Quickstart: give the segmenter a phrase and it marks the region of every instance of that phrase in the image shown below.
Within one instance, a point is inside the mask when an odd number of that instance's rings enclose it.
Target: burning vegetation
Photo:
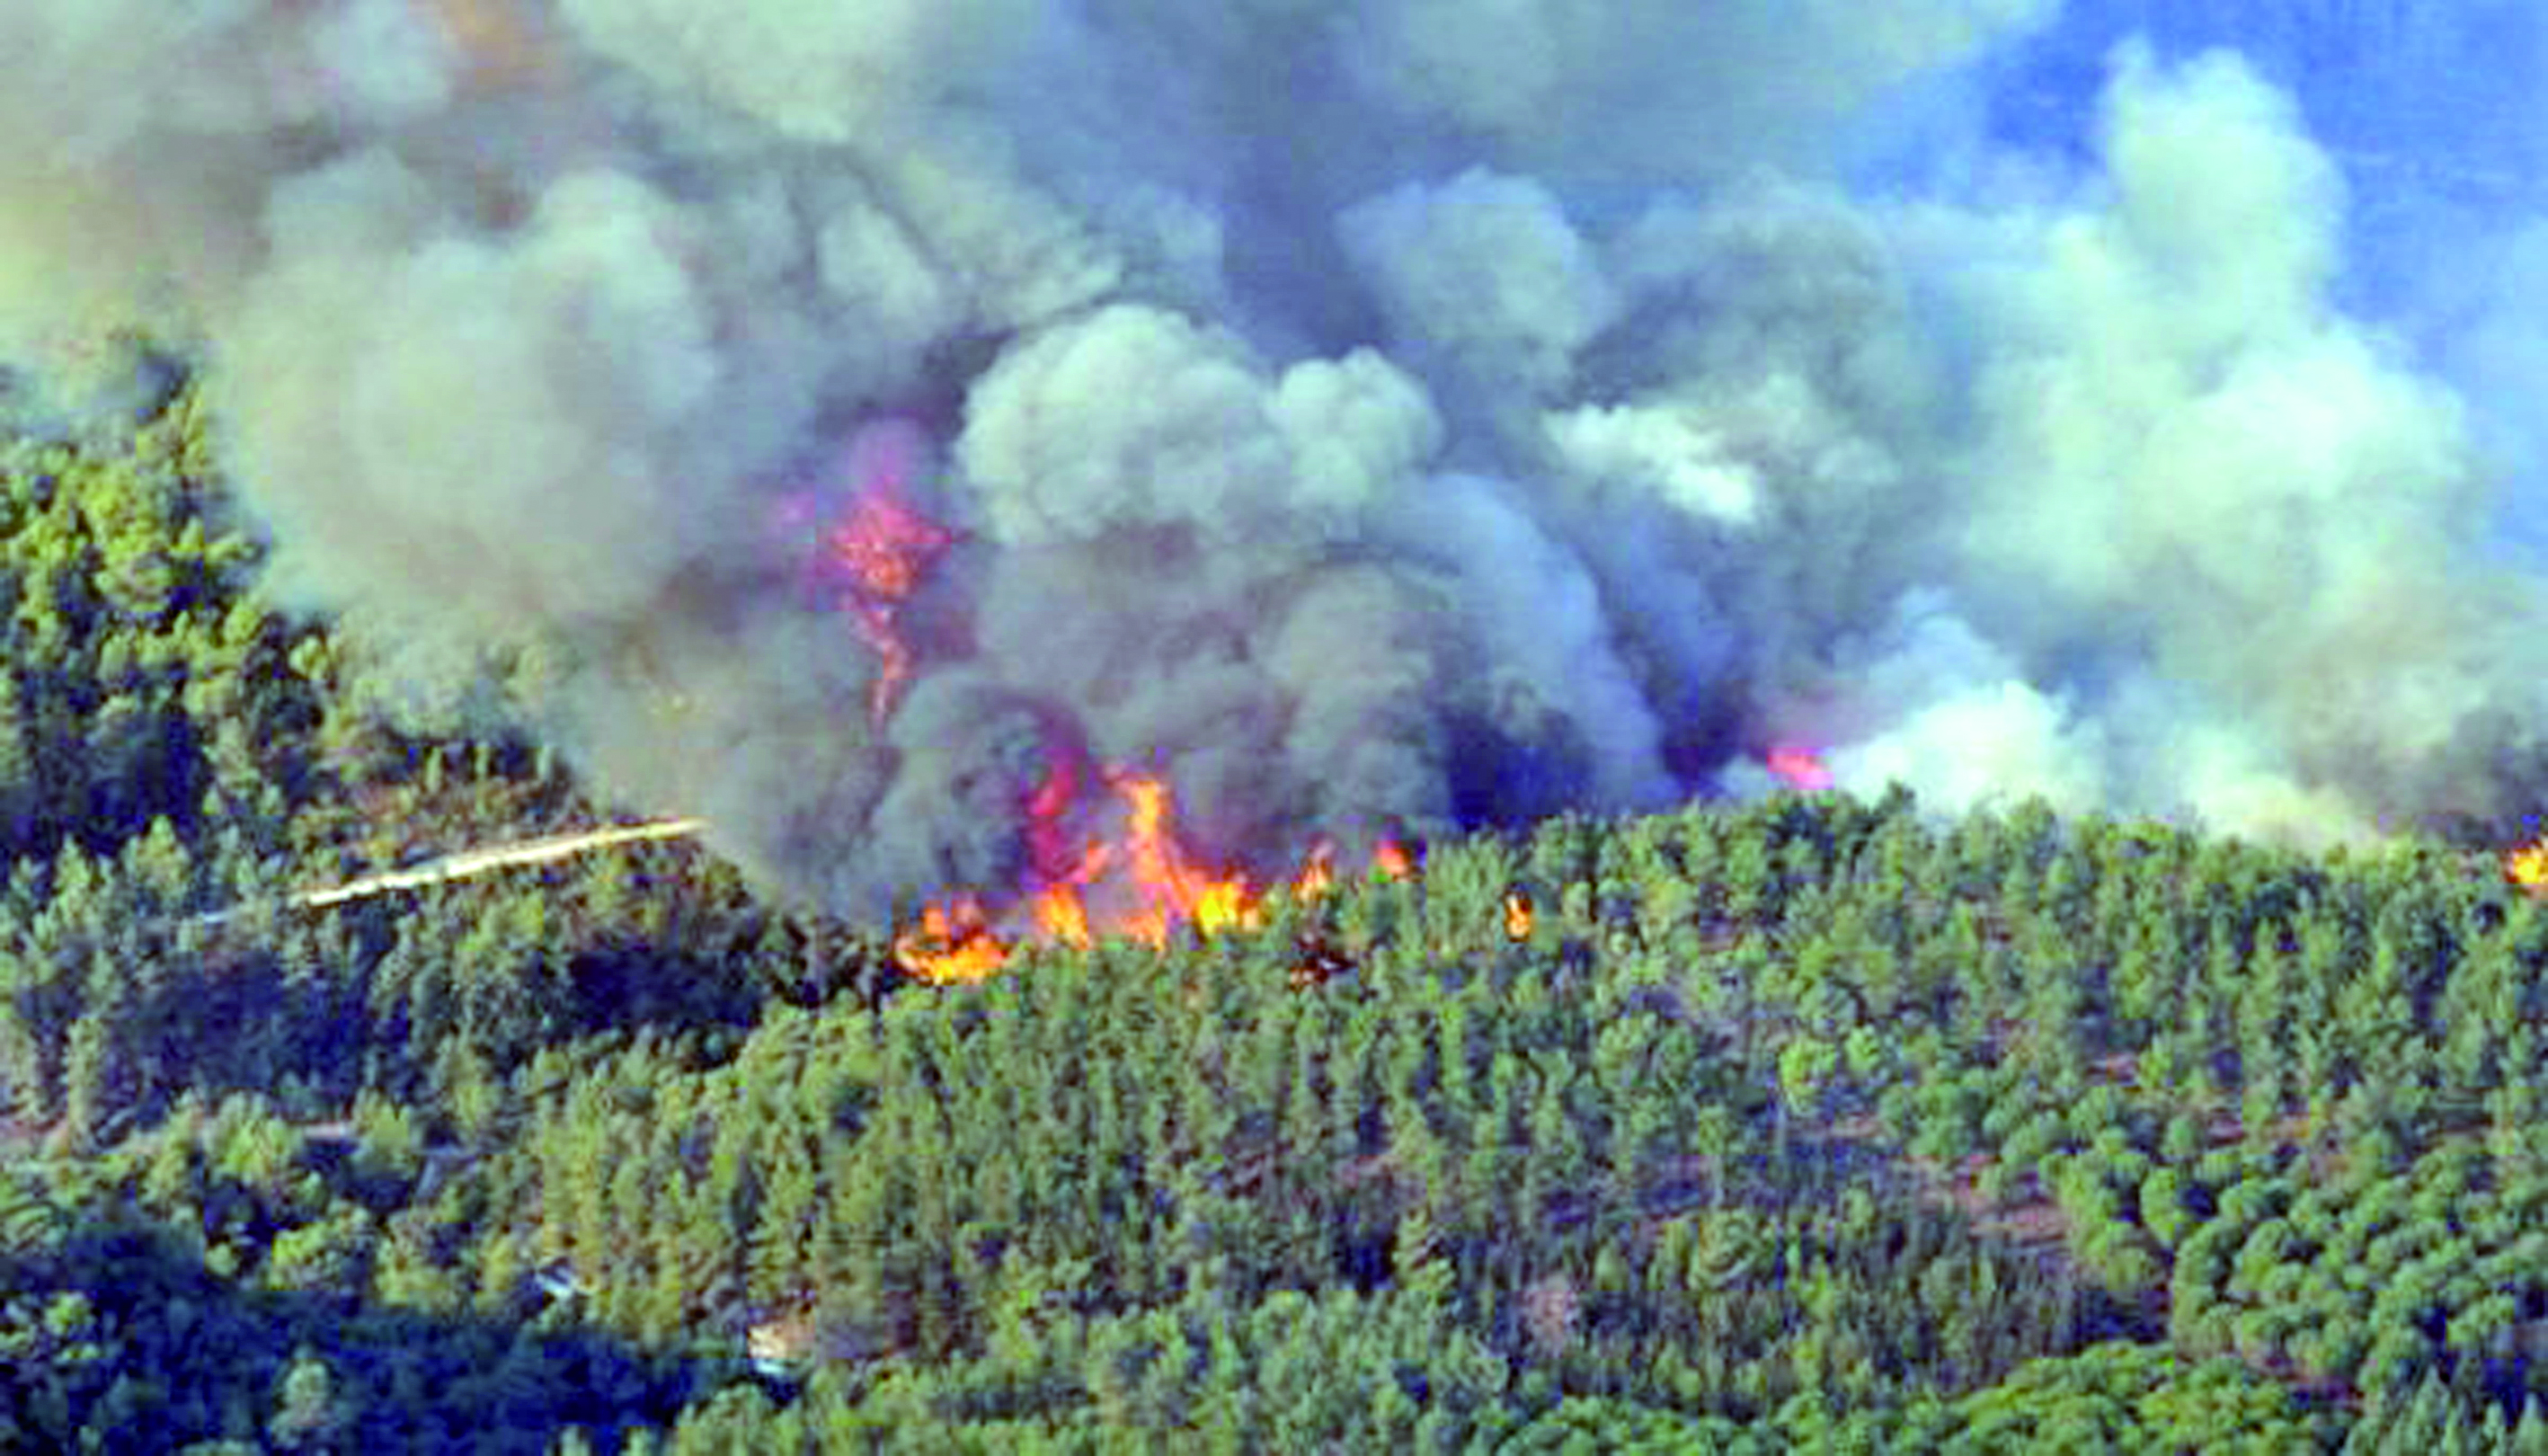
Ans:
[[[1327,894],[1334,882],[1334,849],[1324,842],[1313,847],[1287,880],[1260,886],[1245,871],[1212,864],[1186,844],[1177,827],[1174,791],[1159,775],[1119,770],[1101,775],[1112,798],[1111,830],[1074,841],[1069,824],[1083,811],[1077,790],[1081,775],[1064,760],[1050,769],[1023,803],[1035,880],[1007,897],[1008,909],[996,917],[976,890],[931,902],[895,941],[895,960],[908,974],[937,985],[980,981],[1005,966],[1014,948],[1030,943],[1085,949],[1105,937],[1164,948],[1185,929],[1204,937],[1263,928],[1269,894],[1307,905]],[[1385,840],[1373,854],[1374,871],[1392,878],[1412,873],[1412,863],[1404,848]]]
[[[2534,895],[2548,896],[2548,834],[2544,834],[2540,839],[2504,852],[2502,861],[2502,872],[2509,882]]]
[[[572,1448],[585,1420],[731,1450],[788,1449],[806,1425],[907,1431],[911,1449],[1005,1448],[1032,1427],[1085,1447],[1173,1443],[1218,1409],[1236,1450],[1599,1447],[1953,1450],[2105,1428],[2122,1449],[2548,1449],[2539,1375],[2548,1145],[2534,1076],[2548,956],[2530,904],[2548,844],[2507,853],[2492,884],[2456,854],[2323,860],[2150,824],[2061,819],[2040,804],[1939,826],[1908,800],[1815,795],[1429,843],[1420,886],[1356,886],[1354,848],[1311,852],[1287,878],[1240,875],[1158,773],[1056,752],[1009,809],[1026,845],[1017,882],[942,898],[914,927],[968,995],[912,994],[864,936],[773,907],[670,821],[511,842],[289,897],[311,913],[192,914],[337,860],[355,826],[338,787],[425,777],[395,740],[339,743],[324,630],[264,619],[195,516],[168,520],[178,440],[157,439],[129,473],[0,458],[0,576],[114,586],[98,536],[114,521],[203,583],[248,654],[76,592],[33,593],[0,628],[27,712],[0,781],[17,893],[0,899],[1,1138],[46,1149],[0,1167],[17,1283],[0,1324],[66,1359],[0,1362],[0,1402],[33,1449],[152,1449],[330,1429],[338,1445]],[[537,761],[441,745],[408,816],[427,840],[556,823]],[[225,819],[190,816],[205,788],[90,726],[142,722],[140,742],[221,744]],[[1138,1400],[1120,1382],[1165,1331],[1203,1354],[1148,1363]],[[1166,941],[1167,955],[1078,954],[1108,936]],[[130,1297],[138,1279],[191,1290],[189,1309]],[[1035,944],[1033,976],[988,974]],[[1372,872],[1415,863],[1382,844]]]
[[[2537,1085],[2548,840],[2434,872],[2070,820],[2044,805],[2182,804],[2300,840],[2498,788],[2468,766],[2535,761],[2537,648],[2470,502],[2486,467],[2448,394],[2339,310],[2329,167],[2268,86],[2222,62],[2119,61],[2090,172],[2030,195],[1863,199],[1807,155],[1866,132],[1840,94],[1913,78],[2041,5],[1915,4],[1899,25],[1829,7],[1504,7],[1097,6],[1020,27],[1013,6],[605,0],[15,1],[0,8],[12,341],[127,301],[217,363],[125,462],[0,446],[0,1133],[47,1151],[0,1161],[0,1427],[41,1449],[277,1445],[786,1446],[782,1428],[886,1431],[915,1448],[1174,1443],[1208,1420],[1231,1449],[1602,1446],[1921,1449],[2101,1429],[2130,1449],[2548,1447],[2548,1143]],[[334,644],[411,626],[430,647],[558,666],[505,684],[594,785],[701,816],[495,845],[206,915],[245,887],[337,873],[365,783],[406,785],[412,745],[370,725]],[[1440,831],[1416,887],[1348,896],[1343,876],[1417,872],[1404,847],[1310,840],[1348,822]],[[1870,686],[1850,729],[1760,701],[1825,674]],[[1792,130],[1798,174],[1731,187],[1723,139]],[[246,584],[260,545],[335,626],[266,617]],[[517,806],[548,791],[487,754],[451,794]],[[1944,821],[1848,796],[1897,766]],[[860,918],[901,892],[889,951],[793,909]],[[1724,792],[1734,768],[1794,794],[1610,820]],[[253,500],[164,519],[218,475]],[[187,433],[219,409],[234,461]],[[760,877],[674,850],[697,834]],[[1351,996],[1289,997],[1371,965]]]
[[[1050,750],[1044,771],[1014,804],[1016,833],[1027,868],[1019,885],[941,887],[895,939],[894,960],[907,974],[938,985],[982,981],[1005,965],[1016,949],[1031,944],[1085,948],[1109,937],[1163,948],[1182,930],[1208,936],[1262,927],[1267,896],[1280,894],[1306,904],[1333,884],[1335,851],[1323,841],[1313,846],[1287,877],[1267,883],[1195,848],[1178,823],[1176,790],[1164,773],[1095,765],[1076,747]],[[783,500],[779,524],[792,533],[817,604],[846,616],[877,660],[867,704],[869,727],[883,732],[923,661],[903,614],[963,533],[931,515],[917,498],[928,447],[915,425],[889,418],[868,422],[856,433],[845,455],[846,498],[826,515],[818,500],[800,496]],[[1384,840],[1371,853],[1376,871],[1394,877],[1413,872],[1405,848]]]
[[[1516,886],[1507,889],[1503,898],[1503,923],[1507,939],[1517,944],[1530,940],[1536,925],[1537,912],[1533,898],[1526,889]]]

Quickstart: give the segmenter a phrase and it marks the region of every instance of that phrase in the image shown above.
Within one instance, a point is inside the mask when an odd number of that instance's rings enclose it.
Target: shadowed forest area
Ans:
[[[1813,795],[1430,845],[1418,872],[1273,906],[1263,927],[1175,944],[1027,952],[982,985],[924,986],[894,969],[890,926],[844,926],[777,908],[688,845],[660,842],[311,909],[290,892],[475,846],[613,820],[526,740],[419,739],[397,730],[323,623],[279,616],[250,593],[259,548],[228,511],[196,403],[182,390],[126,431],[0,447],[0,828],[10,865],[0,891],[0,1447],[115,1451],[2548,1451],[2548,1134],[2535,1077],[2548,983],[2548,912],[2482,857],[2421,839],[2326,858],[2023,805],[1942,826],[1910,803]]]

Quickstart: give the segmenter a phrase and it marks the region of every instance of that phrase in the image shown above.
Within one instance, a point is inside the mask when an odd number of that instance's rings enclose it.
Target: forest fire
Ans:
[[[1175,792],[1161,774],[1095,764],[1066,734],[1057,739],[1039,777],[1016,801],[1027,864],[1019,887],[961,890],[929,904],[894,941],[893,958],[911,976],[938,984],[978,982],[997,972],[1024,943],[1085,948],[1109,937],[1163,948],[1183,928],[1206,937],[1262,926],[1267,893],[1288,893],[1304,903],[1326,893],[1335,880],[1334,848],[1321,840],[1278,888],[1257,884],[1242,870],[1212,863],[1189,846],[1178,830]],[[931,448],[919,425],[887,416],[867,422],[852,438],[841,475],[849,494],[829,505],[813,491],[782,498],[777,522],[822,604],[845,613],[879,660],[866,704],[871,722],[880,728],[893,714],[920,660],[903,613],[962,533],[931,516],[912,497]],[[1411,874],[1414,863],[1402,845],[1382,840],[1372,853],[1375,871],[1394,878]]]
[[[878,670],[869,689],[869,718],[878,727],[890,717],[914,669],[914,651],[900,624],[901,611],[938,562],[958,541],[960,533],[931,517],[908,498],[908,484],[924,452],[916,429],[888,421],[864,428],[850,447],[849,473],[855,492],[840,515],[820,526],[811,571],[814,581],[833,594],[837,606],[848,613],[859,635],[878,656]]]
[[[1072,846],[1065,821],[1077,808],[1079,774],[1065,761],[1057,762],[1022,802],[1036,885],[1021,897],[1021,930],[1003,934],[976,894],[964,893],[931,904],[895,942],[894,959],[912,977],[939,985],[977,982],[999,971],[1020,943],[1087,948],[1102,938],[1120,938],[1162,949],[1184,927],[1206,937],[1262,927],[1267,893],[1282,893],[1306,904],[1331,891],[1335,881],[1333,846],[1322,841],[1310,851],[1292,876],[1278,887],[1259,887],[1242,871],[1211,866],[1186,845],[1176,829],[1174,791],[1162,776],[1128,770],[1104,773],[1119,822],[1113,832]],[[1395,842],[1383,841],[1374,854],[1374,871],[1397,879],[1412,873],[1412,862]]]
[[[1534,901],[1527,891],[1517,886],[1508,889],[1503,898],[1504,925],[1506,937],[1516,944],[1530,941],[1536,925],[1536,909]]]
[[[2540,839],[2504,852],[2502,861],[2502,872],[2509,882],[2533,895],[2548,896],[2548,834],[2544,834]]]
[[[992,930],[977,898],[963,895],[949,902],[927,906],[919,926],[896,941],[895,956],[905,968],[927,979],[945,983],[972,982],[987,978],[1005,963],[1009,951]]]

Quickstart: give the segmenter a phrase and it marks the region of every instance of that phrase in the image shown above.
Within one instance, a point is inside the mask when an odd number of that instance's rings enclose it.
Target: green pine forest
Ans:
[[[659,842],[312,909],[287,894],[450,851],[623,818],[526,739],[420,736],[398,725],[353,649],[256,595],[261,547],[228,499],[200,405],[182,388],[132,422],[0,445],[0,1450],[124,1452],[2176,1451],[2548,1452],[2548,1133],[2537,1076],[2548,992],[2548,908],[2504,882],[2489,856],[2426,838],[2319,858],[2134,821],[2061,819],[2035,803],[1945,825],[1908,802],[1816,795],[1432,844],[1415,877],[1364,877],[1246,934],[1027,954],[981,986],[924,986],[894,970],[888,926],[833,923],[770,902],[694,845]],[[1519,940],[1503,912],[1515,892],[1537,911]]]

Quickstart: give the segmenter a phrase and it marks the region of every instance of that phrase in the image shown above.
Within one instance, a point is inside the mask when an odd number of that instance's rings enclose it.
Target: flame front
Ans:
[[[980,981],[1004,967],[1015,945],[1027,942],[1086,948],[1109,936],[1163,949],[1182,927],[1207,937],[1261,928],[1266,923],[1265,892],[1239,870],[1212,867],[1179,838],[1173,789],[1160,775],[1119,769],[1102,774],[1122,819],[1117,832],[1072,847],[1068,826],[1081,774],[1066,760],[1055,762],[1021,802],[1035,883],[1024,895],[1011,932],[1004,934],[973,894],[927,906],[917,925],[896,940],[894,955],[903,969],[918,979],[944,985]],[[1284,889],[1304,905],[1327,893],[1334,886],[1334,847],[1322,841],[1309,852]],[[1408,852],[1386,840],[1374,852],[1374,869],[1396,879],[1413,872]]]
[[[1130,822],[1125,842],[1131,884],[1139,904],[1119,928],[1124,934],[1156,947],[1163,946],[1180,923],[1191,923],[1203,935],[1251,928],[1260,923],[1255,896],[1242,874],[1211,871],[1199,865],[1174,833],[1174,795],[1165,780],[1153,775],[1126,773],[1110,775],[1109,783],[1130,807]]]
[[[533,79],[552,74],[559,58],[537,22],[519,0],[425,0],[422,17],[438,30],[458,59],[464,77],[475,82],[500,84]]]

